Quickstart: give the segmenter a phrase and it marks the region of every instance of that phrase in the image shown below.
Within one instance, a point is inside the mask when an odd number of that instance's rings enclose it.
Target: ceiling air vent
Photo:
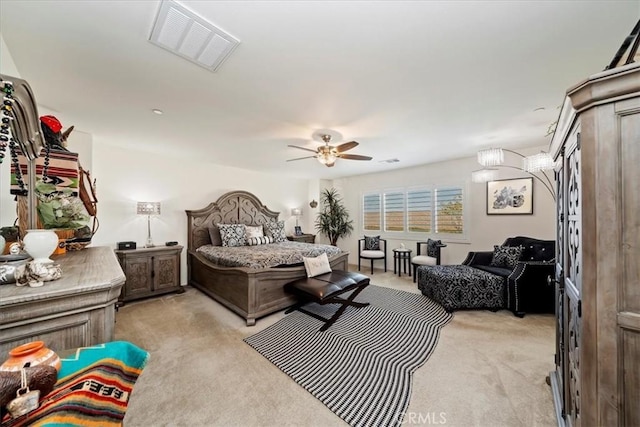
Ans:
[[[228,34],[189,10],[178,2],[170,0],[164,0],[161,4],[156,21],[151,33],[149,40],[153,43],[169,51],[209,70],[215,72],[235,48],[239,44],[239,40]]]

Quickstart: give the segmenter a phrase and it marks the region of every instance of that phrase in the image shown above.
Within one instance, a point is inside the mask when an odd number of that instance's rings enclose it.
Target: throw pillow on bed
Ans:
[[[245,224],[217,224],[219,229],[222,242],[222,246],[227,247],[233,247],[244,246],[246,245],[245,230]]]
[[[263,229],[262,225],[256,226],[245,225],[246,233],[246,237],[247,239],[263,237],[264,236]]]
[[[222,246],[222,242],[220,233],[219,228],[215,225],[209,226],[208,229],[211,242],[212,246]]]
[[[253,246],[265,244],[273,243],[273,240],[271,236],[260,236],[262,237],[257,237],[247,238],[246,243],[249,246]]]
[[[380,236],[364,236],[364,250],[380,250]]]
[[[507,268],[514,268],[520,259],[524,248],[521,246],[502,246],[494,245],[494,251],[492,260],[490,264],[492,266]]]
[[[305,266],[306,273],[309,278],[317,276],[322,274],[332,272],[329,262],[328,258],[326,253],[323,253],[317,257],[311,258],[303,257],[303,261]]]
[[[285,242],[287,240],[284,228],[284,221],[271,221],[264,224],[264,227],[267,235],[272,237],[274,243]]]

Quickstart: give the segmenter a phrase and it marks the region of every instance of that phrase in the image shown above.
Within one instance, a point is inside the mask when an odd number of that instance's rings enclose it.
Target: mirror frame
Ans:
[[[6,75],[0,74],[0,82],[12,84],[13,88],[12,98],[5,93],[3,99],[11,101],[13,119],[10,123],[11,136],[28,159],[27,170],[27,194],[28,216],[26,223],[28,229],[37,228],[37,218],[36,209],[37,203],[34,189],[36,180],[35,161],[39,156],[41,150],[44,146],[44,139],[40,131],[39,116],[34,94],[30,86],[26,80]],[[25,229],[20,232],[25,233]]]

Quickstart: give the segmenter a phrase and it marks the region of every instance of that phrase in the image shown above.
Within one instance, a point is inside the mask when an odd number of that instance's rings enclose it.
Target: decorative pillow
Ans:
[[[508,268],[514,268],[520,259],[524,248],[523,246],[502,246],[494,245],[494,251],[492,260],[490,264],[492,266]]]
[[[245,226],[246,232],[246,238],[248,239],[253,238],[262,237],[264,236],[263,229],[262,225],[256,226],[251,226],[247,225]]]
[[[260,236],[262,237],[257,237],[247,238],[246,243],[248,246],[252,246],[266,244],[273,243],[273,238],[270,236]]]
[[[429,238],[427,241],[427,255],[431,257],[437,257],[437,256],[439,249],[439,245],[442,245],[441,240],[433,240]]]
[[[272,237],[274,243],[283,242],[287,241],[286,235],[284,229],[284,221],[271,221],[264,224],[264,227],[267,235]]]
[[[365,234],[364,239],[364,250],[380,250],[380,236],[366,236]]]
[[[321,274],[332,272],[329,262],[328,258],[326,253],[323,253],[317,257],[313,258],[303,257],[303,261],[305,266],[305,269],[309,278],[317,276]]]
[[[222,246],[222,242],[219,229],[216,225],[209,226],[208,229],[211,242],[212,246]]]
[[[245,233],[245,224],[216,224],[219,229],[222,242],[222,246],[227,247],[232,247],[245,246],[246,242]]]

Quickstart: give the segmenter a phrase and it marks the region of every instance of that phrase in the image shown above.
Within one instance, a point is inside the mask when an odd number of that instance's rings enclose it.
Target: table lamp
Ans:
[[[161,206],[160,202],[137,202],[137,214],[142,215],[147,215],[148,230],[148,234],[147,241],[145,247],[149,248],[154,247],[153,241],[151,236],[150,225],[150,219],[151,215],[159,215],[161,212],[160,208]]]

